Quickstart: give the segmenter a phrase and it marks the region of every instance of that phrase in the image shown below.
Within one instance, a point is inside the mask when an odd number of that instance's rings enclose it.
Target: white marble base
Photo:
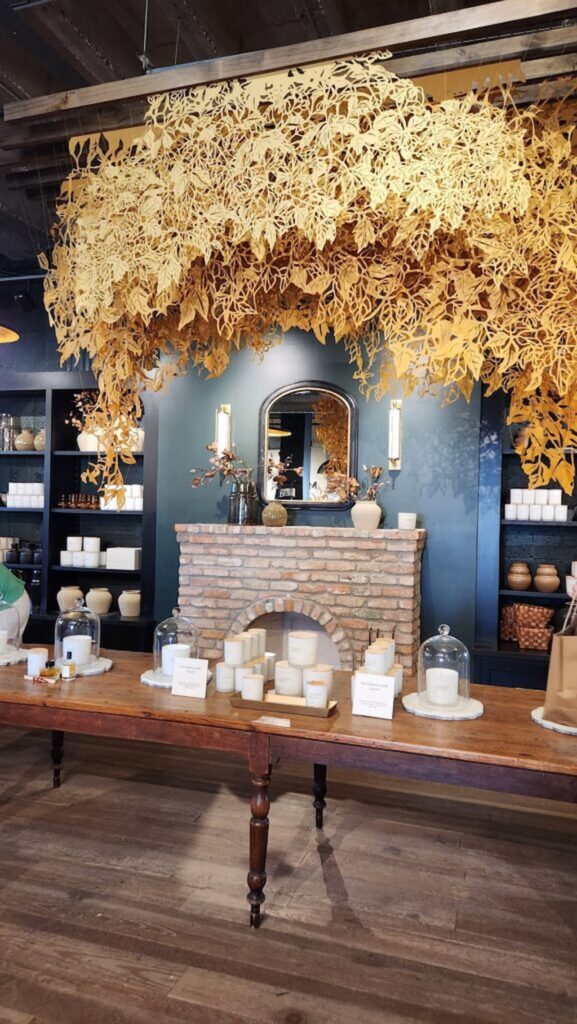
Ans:
[[[422,702],[418,693],[414,692],[402,697],[403,708],[407,711],[421,717],[450,721],[475,719],[481,717],[484,712],[484,705],[479,701],[470,697],[469,701],[462,700],[461,704],[456,707],[445,708]]]
[[[106,658],[100,657],[92,659],[85,664],[80,666],[76,666],[76,676],[81,677],[96,676],[110,671],[113,666],[113,660]],[[64,663],[64,660],[59,660],[56,665],[61,668]]]
[[[569,726],[547,720],[543,718],[544,706],[540,706],[531,712],[531,716],[532,720],[542,727],[554,731],[568,735],[577,736],[577,727]]]
[[[4,653],[0,655],[0,667],[16,664],[27,661],[28,654],[28,650],[24,649],[18,649],[8,644],[7,650]]]
[[[172,678],[159,670],[150,669],[141,674],[140,681],[144,684],[153,687],[167,689],[172,689]],[[207,682],[212,681],[212,673],[209,668],[207,676]]]

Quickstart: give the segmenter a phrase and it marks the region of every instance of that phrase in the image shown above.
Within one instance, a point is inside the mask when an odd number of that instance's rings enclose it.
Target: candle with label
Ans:
[[[430,704],[447,707],[457,704],[458,700],[459,682],[459,674],[456,670],[442,667],[430,668],[426,670],[426,693],[427,699]]]

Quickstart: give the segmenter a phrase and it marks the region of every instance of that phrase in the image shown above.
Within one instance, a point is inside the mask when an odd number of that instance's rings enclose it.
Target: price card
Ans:
[[[392,719],[395,693],[395,676],[375,675],[363,672],[356,672],[355,677],[352,713],[356,715],[386,719]]]
[[[206,697],[208,677],[208,660],[204,659],[182,658],[175,658],[172,686],[172,694],[203,699]]]

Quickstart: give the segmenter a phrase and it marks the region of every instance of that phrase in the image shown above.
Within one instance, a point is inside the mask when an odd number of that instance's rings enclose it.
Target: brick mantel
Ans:
[[[234,526],[219,524],[189,524],[175,526],[180,549],[179,604],[183,613],[191,617],[200,632],[202,654],[206,657],[221,657],[224,636],[244,629],[255,619],[270,612],[297,612],[311,617],[330,634],[340,654],[342,668],[351,668],[366,645],[369,626],[386,633],[394,632],[399,660],[411,674],[415,672],[419,645],[421,557],[426,535],[425,530],[359,530],[350,528],[311,526],[271,528],[260,526]]]

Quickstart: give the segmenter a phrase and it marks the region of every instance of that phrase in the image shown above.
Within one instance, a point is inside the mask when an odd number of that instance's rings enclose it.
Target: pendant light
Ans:
[[[0,326],[0,344],[11,343],[18,341],[20,337],[18,333],[4,326]]]

